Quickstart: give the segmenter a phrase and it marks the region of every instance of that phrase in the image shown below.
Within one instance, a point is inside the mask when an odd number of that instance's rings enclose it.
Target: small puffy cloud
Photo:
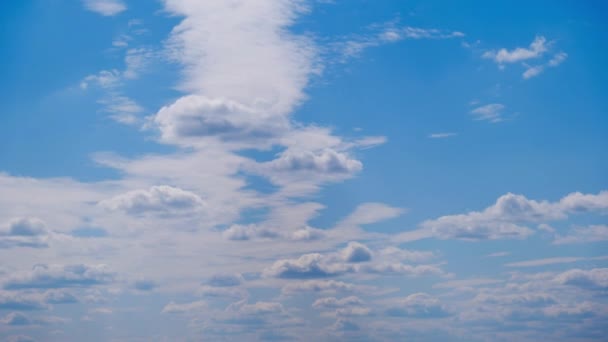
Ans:
[[[338,263],[334,263],[332,262],[322,255],[317,253],[303,255],[297,259],[285,259],[277,261],[263,272],[267,276],[281,278],[297,278],[301,279],[312,278],[319,278],[335,276],[347,272],[352,271],[351,267]]]
[[[56,265],[37,265],[30,271],[14,275],[8,278],[4,283],[4,288],[12,290],[19,289],[46,289],[76,287],[88,287],[102,284],[106,284],[114,280],[114,273],[110,273],[104,265],[88,265],[80,264],[78,265],[68,265],[64,266]]]
[[[275,231],[259,225],[253,224],[246,225],[234,224],[227,229],[222,233],[223,237],[229,240],[243,241],[247,240],[260,239],[274,239],[279,237],[281,235]]]
[[[203,301],[195,301],[193,302],[180,304],[173,302],[168,303],[162,310],[162,313],[167,313],[171,314],[178,313],[187,313],[199,311],[207,308],[207,303]]]
[[[356,242],[351,242],[343,249],[342,253],[343,259],[347,262],[354,263],[371,261],[372,257],[372,253],[370,249],[366,246],[360,243]]]
[[[396,304],[391,306],[385,311],[388,316],[420,318],[442,318],[450,315],[446,308],[441,304],[439,300],[426,293],[415,293],[404,298],[395,300]]]
[[[595,268],[590,270],[572,269],[557,275],[554,280],[561,284],[568,285],[591,289],[608,289],[608,268]]]
[[[474,119],[480,121],[487,121],[493,123],[497,123],[503,121],[503,111],[505,107],[503,104],[493,103],[494,104],[489,104],[482,106],[476,108],[471,111],[471,115],[473,115]]]
[[[272,161],[267,164],[272,170],[282,172],[312,172],[326,174],[349,174],[357,172],[362,169],[362,162],[351,158],[345,153],[336,151],[332,149],[327,148],[319,151],[315,151],[293,150],[289,149],[282,153],[279,158]]]
[[[529,46],[528,48],[518,47],[512,50],[507,50],[505,47],[498,50],[493,50],[485,52],[482,57],[484,58],[491,59],[498,64],[512,63],[519,62],[529,59],[538,58],[540,57],[548,50],[546,37],[541,36],[537,36]]]
[[[150,187],[148,190],[134,190],[100,202],[101,205],[111,210],[116,210],[123,211],[132,215],[139,215],[149,213],[172,214],[180,214],[197,211],[202,209],[206,206],[203,200],[197,195],[191,192],[170,186],[163,185]]]
[[[87,10],[92,11],[104,16],[114,16],[126,10],[128,8],[122,0],[84,0],[84,5]]]
[[[207,282],[208,285],[214,287],[232,287],[240,285],[244,282],[242,275],[238,274],[214,274]]]
[[[197,95],[189,95],[178,99],[175,103],[161,108],[154,118],[154,122],[160,130],[162,140],[166,142],[189,145],[197,145],[204,137],[213,137],[226,142],[247,143],[253,143],[268,140],[286,131],[289,126],[285,118],[281,117],[270,117],[254,109],[234,101],[222,99],[212,99]]]
[[[589,212],[605,212],[608,208],[608,192],[603,191],[596,195],[592,194],[573,193],[564,197],[557,202],[539,201],[528,199],[524,196],[508,193],[498,198],[495,204],[479,212],[474,211],[466,214],[444,216],[434,220],[428,220],[422,223],[422,227],[431,231],[435,237],[445,239],[483,240],[513,238],[525,238],[534,232],[523,224],[530,223],[538,223],[546,221],[567,219],[569,213]]]

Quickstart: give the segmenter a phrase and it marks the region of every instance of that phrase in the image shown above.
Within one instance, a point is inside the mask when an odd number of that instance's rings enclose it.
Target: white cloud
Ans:
[[[488,121],[492,123],[495,123],[503,121],[503,112],[506,107],[502,104],[494,103],[478,107],[472,110],[471,113],[474,116],[475,120],[484,121]]]
[[[148,213],[160,213],[167,214],[192,212],[204,209],[206,205],[204,201],[197,195],[191,192],[165,185],[151,187],[147,190],[134,190],[100,202],[100,205],[109,209],[123,211],[129,214],[138,215]]]
[[[4,288],[13,290],[20,289],[46,289],[76,287],[87,287],[109,283],[114,280],[114,274],[108,271],[106,265],[86,265],[82,264],[72,265],[42,265],[38,264],[30,271],[18,273],[8,278],[4,283]]]
[[[312,305],[314,308],[321,309],[334,309],[352,306],[358,306],[363,305],[363,301],[355,296],[350,296],[348,297],[340,298],[340,299],[333,297],[325,297],[317,299]]]
[[[527,68],[522,75],[523,79],[528,79],[537,76],[549,67],[557,67],[566,60],[568,55],[564,52],[561,52],[554,55],[554,57],[544,64],[532,66],[527,66]]]
[[[347,246],[343,249],[342,254],[343,257],[346,262],[354,263],[371,261],[372,257],[372,253],[370,249],[366,246],[360,243],[356,242],[349,242]]]
[[[441,139],[446,138],[453,137],[457,135],[457,133],[449,132],[443,132],[441,133],[433,133],[428,135],[429,138],[434,139]]]
[[[176,313],[188,313],[203,310],[207,308],[207,303],[203,301],[196,301],[188,303],[184,303],[178,304],[180,303],[171,302],[164,306],[161,313],[167,313],[171,314]]]
[[[407,26],[403,27],[398,27],[393,23],[383,24],[381,31],[371,34],[351,37],[350,40],[336,44],[344,57],[355,57],[361,54],[365,49],[386,44],[393,43],[408,39],[416,40],[425,39],[444,39],[461,38],[465,36],[464,33],[457,31],[448,31],[431,28],[423,28]]]
[[[537,36],[528,48],[518,47],[510,51],[505,48],[502,48],[497,51],[494,50],[485,52],[482,58],[493,59],[497,64],[513,63],[523,61],[529,59],[539,58],[548,50],[546,37],[541,36]]]
[[[562,284],[576,286],[584,288],[593,288],[608,289],[608,268],[596,268],[589,270],[575,269],[569,270],[560,274],[555,277],[556,281]]]
[[[562,244],[585,243],[603,241],[608,241],[608,225],[591,225],[587,227],[578,227],[573,229],[569,234],[564,236],[558,235],[554,239],[553,243],[558,245]]]
[[[316,253],[302,255],[297,259],[285,259],[276,261],[272,266],[264,270],[264,275],[272,277],[283,278],[294,278],[298,279],[330,277],[352,271],[352,267],[339,263],[332,262],[329,258],[325,257],[322,254]]]
[[[442,318],[450,315],[445,307],[441,304],[439,300],[426,293],[415,293],[404,298],[392,300],[393,304],[386,310],[386,314],[390,316],[419,318]]]
[[[371,224],[394,218],[398,217],[406,211],[401,208],[393,207],[383,203],[370,202],[358,205],[355,210],[339,223],[338,224],[339,227],[344,226],[355,226]]]
[[[356,286],[352,284],[334,280],[309,280],[301,282],[290,283],[282,288],[282,294],[287,295],[292,295],[294,294],[311,292],[316,293],[337,293],[350,292],[354,290]]]
[[[186,70],[181,87],[192,94],[167,107],[157,115],[156,120],[164,138],[176,143],[193,143],[194,137],[217,133],[225,139],[243,139],[239,134],[255,137],[261,135],[268,138],[268,134],[274,135],[283,131],[288,127],[288,115],[304,98],[303,90],[311,74],[315,72],[315,46],[310,40],[303,36],[290,33],[285,29],[292,24],[302,9],[297,2],[289,1],[254,3],[246,1],[222,2],[198,2],[179,0],[166,0],[165,4],[168,11],[184,17],[183,21],[173,30],[168,47],[168,54],[183,64]],[[190,130],[184,128],[182,120],[186,120],[195,127]],[[234,47],[238,47],[239,51],[235,52]],[[206,94],[202,99],[199,94]]]
[[[325,149],[318,151],[300,151],[288,149],[284,152],[276,159],[268,163],[268,167],[276,171],[283,172],[317,172],[326,174],[341,173],[351,174],[360,171],[362,167],[362,163],[357,160],[351,159],[344,153],[329,149]]]
[[[549,221],[566,219],[570,213],[599,211],[604,213],[608,207],[608,192],[604,191],[596,195],[590,194],[572,193],[564,197],[559,202],[537,201],[528,199],[524,196],[508,193],[498,198],[495,204],[480,212],[475,211],[465,214],[444,216],[434,220],[427,220],[421,224],[422,228],[432,231],[434,236],[444,239],[455,238],[469,240],[477,240],[511,238],[525,238],[534,232],[524,224],[528,223],[538,223]]]
[[[119,0],[84,0],[84,6],[89,10],[95,12],[104,16],[114,16],[126,10],[128,8],[123,1]]]

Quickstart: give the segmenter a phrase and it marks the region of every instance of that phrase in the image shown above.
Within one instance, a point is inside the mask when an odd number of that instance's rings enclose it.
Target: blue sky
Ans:
[[[608,314],[608,135],[606,10],[604,2],[510,1],[506,2],[259,0],[172,0],[141,2],[122,0],[62,0],[5,3],[1,4],[0,121],[0,339],[11,341],[264,341],[268,340],[371,341],[599,341],[606,337]]]

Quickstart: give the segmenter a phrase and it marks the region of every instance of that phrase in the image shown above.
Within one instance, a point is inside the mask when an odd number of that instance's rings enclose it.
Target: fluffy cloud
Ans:
[[[604,191],[596,195],[590,194],[573,193],[563,197],[559,202],[537,201],[528,199],[524,196],[509,193],[498,198],[495,204],[480,212],[472,212],[465,214],[444,216],[434,220],[429,220],[422,223],[423,228],[431,230],[435,236],[444,239],[453,239],[478,240],[512,238],[524,238],[532,234],[532,230],[522,224],[565,219],[570,213],[587,212],[605,212],[608,207],[608,193]]]
[[[288,125],[288,115],[304,97],[303,90],[311,73],[315,71],[315,45],[307,38],[289,33],[285,28],[291,25],[302,9],[296,1],[284,1],[253,3],[247,1],[221,2],[196,2],[181,0],[166,0],[165,4],[167,11],[185,17],[173,31],[168,46],[168,54],[183,64],[187,71],[181,87],[192,93],[159,111],[155,118],[164,138],[171,142],[192,144],[195,136],[215,135],[225,140],[246,140],[257,137],[267,138],[285,130]],[[234,46],[238,46],[242,53],[235,53]]]
[[[512,50],[507,50],[506,48],[502,48],[497,51],[494,50],[485,52],[482,58],[493,59],[497,64],[513,63],[540,57],[548,50],[546,37],[541,36],[537,36],[533,41],[528,48],[518,47]]]
[[[84,4],[87,9],[91,11],[95,12],[104,16],[114,16],[126,10],[128,8],[122,0],[84,0]]]
[[[372,258],[372,253],[370,249],[366,246],[360,243],[356,242],[349,242],[349,244],[343,249],[342,254],[343,257],[346,262],[354,263],[370,261]]]
[[[204,137],[214,137],[226,142],[259,144],[264,143],[284,132],[288,129],[288,122],[283,118],[266,117],[263,111],[255,109],[231,100],[217,99],[211,99],[198,95],[189,95],[181,98],[171,105],[161,108],[154,119],[160,130],[163,141],[196,145]]]
[[[164,185],[160,186],[154,186],[146,190],[134,190],[103,201],[99,204],[111,210],[119,210],[134,215],[138,215],[148,213],[155,213],[168,214],[179,213],[181,214],[200,210],[204,208],[205,204],[199,196],[191,192],[169,186]]]
[[[390,316],[419,318],[442,318],[450,315],[447,310],[439,301],[439,300],[426,293],[415,293],[404,298],[395,300],[396,304],[386,310],[386,314]]]
[[[7,279],[4,283],[4,288],[9,290],[22,289],[45,289],[75,287],[88,287],[96,285],[106,284],[114,280],[114,275],[108,271],[104,265],[69,265],[65,266],[53,265],[37,265],[30,271],[17,274]]]
[[[302,279],[309,278],[319,278],[335,276],[347,272],[352,271],[352,267],[338,263],[332,262],[322,255],[317,253],[303,255],[297,259],[290,259],[278,260],[263,272],[267,276],[282,278],[298,278]]]
[[[325,149],[318,151],[300,151],[288,149],[279,156],[279,158],[272,161],[267,164],[272,170],[282,172],[314,172],[324,174],[349,174],[357,172],[361,170],[362,164],[357,160],[350,158],[344,153],[329,149]]]

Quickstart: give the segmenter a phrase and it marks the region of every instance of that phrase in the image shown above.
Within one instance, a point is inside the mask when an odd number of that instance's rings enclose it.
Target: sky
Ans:
[[[608,331],[608,87],[607,5],[604,1],[262,0],[31,0],[0,3],[0,341],[605,341]]]

